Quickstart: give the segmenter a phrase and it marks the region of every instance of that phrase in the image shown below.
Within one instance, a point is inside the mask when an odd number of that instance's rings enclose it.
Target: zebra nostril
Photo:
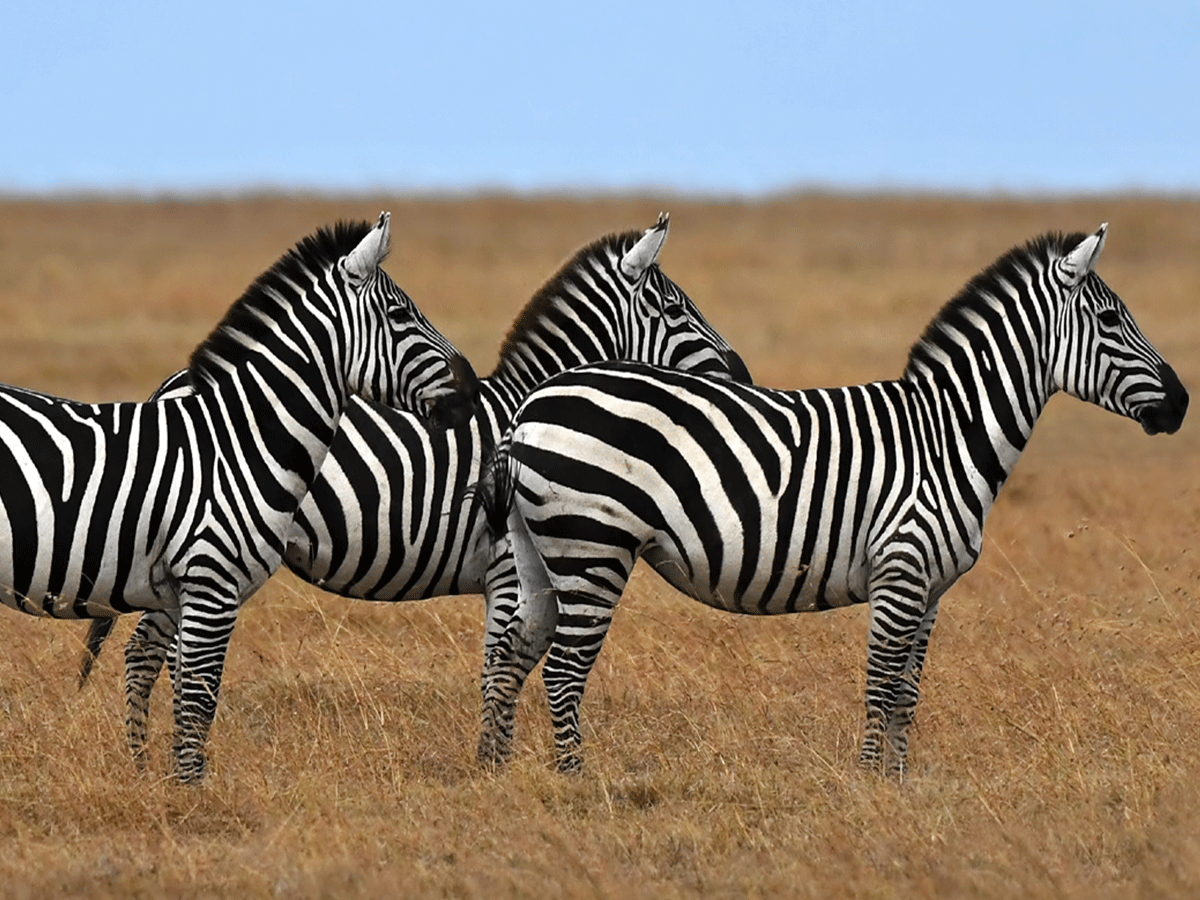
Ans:
[[[1163,363],[1159,372],[1165,396],[1164,403],[1177,413],[1181,422],[1189,406],[1189,394],[1174,370],[1169,364]]]
[[[479,393],[479,380],[472,366],[464,356],[457,354],[450,362],[450,367],[456,382],[456,387],[473,408]]]

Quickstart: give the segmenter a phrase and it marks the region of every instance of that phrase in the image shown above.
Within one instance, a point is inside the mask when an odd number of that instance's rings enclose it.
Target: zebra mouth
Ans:
[[[731,349],[725,354],[726,362],[729,367],[732,379],[736,382],[743,384],[750,385],[754,384],[753,379],[745,363],[737,352]]]
[[[1146,433],[1151,435],[1161,433],[1173,434],[1180,428],[1189,406],[1189,394],[1172,368],[1164,362],[1159,369],[1164,397],[1152,406],[1145,407],[1136,417]]]
[[[731,349],[719,354],[719,360],[710,360],[704,364],[686,367],[685,370],[691,373],[747,385],[754,385],[753,379],[745,363],[737,352]]]

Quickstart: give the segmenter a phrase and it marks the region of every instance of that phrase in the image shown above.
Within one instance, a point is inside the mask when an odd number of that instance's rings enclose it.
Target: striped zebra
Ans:
[[[940,596],[979,558],[984,521],[1050,397],[1059,390],[1135,420],[1150,434],[1179,429],[1189,398],[1175,373],[1143,336],[1124,303],[1093,271],[1107,232],[1104,225],[1093,236],[1048,234],[1005,254],[941,309],[911,351],[901,379],[834,389],[787,391],[750,387],[636,365],[614,364],[574,369],[532,393],[516,413],[508,445],[498,449],[488,495],[490,522],[511,540],[521,586],[520,605],[486,663],[482,692],[496,733],[483,735],[480,746],[502,761],[508,751],[517,695],[528,673],[554,640],[544,669],[560,770],[577,770],[581,764],[578,718],[584,687],[634,563],[642,556],[672,585],[709,606],[747,615],[818,611],[865,601],[870,608],[862,765],[903,774],[923,663]]]
[[[402,601],[468,593],[488,596],[488,634],[499,634],[514,603],[490,599],[516,596],[510,557],[491,558],[488,533],[470,487],[479,481],[482,463],[506,429],[517,406],[535,386],[575,365],[609,359],[631,359],[749,382],[749,374],[740,358],[706,320],[684,291],[663,273],[657,261],[669,231],[669,218],[662,214],[652,228],[606,236],[580,249],[530,300],[505,338],[495,372],[481,380],[477,412],[468,428],[439,432],[411,414],[365,403],[352,403],[317,480],[301,505],[288,539],[285,561],[292,571],[318,586],[345,596],[380,601]],[[135,756],[143,752],[150,695],[175,630],[173,611],[144,614],[126,646],[127,731]],[[113,620],[94,621],[83,660],[83,677]],[[189,391],[176,377],[165,383],[159,395]]]
[[[65,618],[108,616],[143,609],[169,610],[178,620],[175,707],[175,772],[182,781],[199,780],[206,769],[204,746],[215,711],[226,651],[239,607],[280,565],[291,519],[319,470],[351,395],[404,404],[450,426],[471,413],[477,382],[469,365],[379,267],[389,247],[389,214],[375,223],[340,224],[303,239],[252,284],[190,358],[191,395],[155,403],[84,404],[6,386],[0,387],[0,466],[9,474],[0,481],[0,581],[3,604],[29,614]]]

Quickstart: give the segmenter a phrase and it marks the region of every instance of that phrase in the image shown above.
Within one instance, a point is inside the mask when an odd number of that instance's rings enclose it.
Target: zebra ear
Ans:
[[[646,231],[638,241],[622,259],[620,265],[622,273],[634,280],[638,279],[656,260],[666,239],[669,228],[669,214],[660,212],[656,225]]]
[[[376,225],[342,261],[343,268],[347,273],[360,279],[365,278],[374,272],[380,265],[388,253],[390,242],[390,211],[381,213]]]
[[[1108,223],[1103,223],[1096,233],[1086,238],[1072,251],[1063,258],[1060,263],[1062,270],[1072,284],[1077,284],[1093,270],[1104,246]]]

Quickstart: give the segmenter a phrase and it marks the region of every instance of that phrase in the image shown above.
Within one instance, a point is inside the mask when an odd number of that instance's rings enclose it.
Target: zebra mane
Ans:
[[[219,361],[244,355],[246,338],[253,342],[266,337],[270,331],[270,322],[279,316],[279,295],[287,297],[295,293],[295,285],[307,285],[312,279],[312,274],[329,269],[358,246],[374,226],[365,221],[339,221],[331,228],[323,226],[287,251],[268,269],[256,278],[239,299],[234,302],[208,337],[195,348],[189,360],[189,376],[193,386],[198,385]]]
[[[988,297],[1005,297],[1008,292],[1004,285],[1020,284],[1025,273],[1046,268],[1052,261],[1072,252],[1087,235],[1082,232],[1048,232],[1008,251],[985,269],[973,277],[931,320],[923,333],[910,350],[906,370],[911,370],[915,362],[928,358],[937,347],[944,345],[946,336],[952,331],[972,331],[977,328],[971,321],[970,312],[989,312]]]
[[[505,361],[554,311],[562,299],[571,297],[566,289],[573,275],[585,266],[588,260],[593,258],[604,262],[611,258],[620,259],[643,235],[642,231],[633,230],[606,235],[580,248],[530,299],[515,319],[500,348],[500,359],[496,372],[502,369]]]

